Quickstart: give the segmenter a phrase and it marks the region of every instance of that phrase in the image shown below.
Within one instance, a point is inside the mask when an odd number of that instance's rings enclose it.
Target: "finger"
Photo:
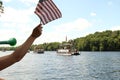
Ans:
[[[38,29],[41,33],[42,31],[42,27],[38,27]]]
[[[42,27],[43,29],[42,24],[40,24],[36,27],[42,29]]]
[[[40,26],[42,26],[42,24],[37,25]]]

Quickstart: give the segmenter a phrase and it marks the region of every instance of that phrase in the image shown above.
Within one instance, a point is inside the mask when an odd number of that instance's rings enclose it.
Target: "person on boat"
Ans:
[[[15,49],[15,51],[8,55],[0,57],[0,70],[2,70],[8,67],[21,60],[25,55],[32,44],[42,33],[42,25],[40,24],[34,28],[32,32],[32,33],[23,44]],[[0,80],[2,80],[1,78]]]

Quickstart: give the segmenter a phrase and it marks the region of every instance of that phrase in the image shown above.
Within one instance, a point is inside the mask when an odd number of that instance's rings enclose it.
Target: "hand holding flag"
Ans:
[[[37,14],[39,18],[40,18],[43,25],[47,24],[47,23],[59,18],[63,16],[62,15],[58,8],[57,7],[52,0],[39,0],[39,4],[38,2],[35,12],[36,16]]]

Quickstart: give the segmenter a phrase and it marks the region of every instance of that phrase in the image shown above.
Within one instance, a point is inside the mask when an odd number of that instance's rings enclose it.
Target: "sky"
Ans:
[[[39,38],[37,38],[33,44],[40,44],[52,42],[60,42],[65,41],[65,40],[67,36],[67,40],[76,39],[76,38],[85,37],[86,35],[93,34],[96,32],[100,32],[108,30],[112,30],[112,31],[116,30],[120,30],[120,0],[53,0],[57,7],[58,7],[62,14],[62,18],[60,18],[49,23],[45,25],[43,25],[43,29],[42,34]],[[3,14],[0,14],[0,37],[1,41],[8,40],[13,37],[17,39],[17,43],[16,46],[20,45],[25,42],[25,41],[29,36],[32,32],[32,31],[40,22],[40,20],[38,16],[34,13],[38,0],[3,0],[4,12]]]

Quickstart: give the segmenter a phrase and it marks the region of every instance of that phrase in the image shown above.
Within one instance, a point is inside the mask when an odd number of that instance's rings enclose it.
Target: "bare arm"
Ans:
[[[25,55],[32,44],[36,38],[40,36],[42,31],[42,29],[41,25],[38,25],[33,31],[32,33],[28,38],[22,45],[17,48],[16,49],[12,54],[1,57],[0,58],[0,70],[2,70],[6,68],[7,67],[8,67],[16,62],[20,61]]]

